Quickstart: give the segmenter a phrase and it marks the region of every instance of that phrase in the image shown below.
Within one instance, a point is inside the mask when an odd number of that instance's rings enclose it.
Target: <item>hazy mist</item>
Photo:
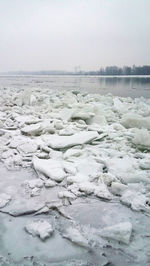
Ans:
[[[75,66],[79,66],[84,70],[99,69],[100,66],[115,65],[119,66],[136,64],[137,65],[150,64],[149,50],[150,44],[150,0],[0,0],[0,71],[31,70],[73,70]]]

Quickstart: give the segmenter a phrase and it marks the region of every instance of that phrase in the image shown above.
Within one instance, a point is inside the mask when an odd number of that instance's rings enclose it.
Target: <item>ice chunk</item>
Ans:
[[[22,128],[21,129],[22,134],[32,136],[37,136],[41,135],[42,131],[43,131],[43,127],[42,127],[41,123],[37,123],[37,124],[28,125]]]
[[[119,195],[119,196],[123,194],[126,189],[127,191],[128,186],[118,182],[112,182],[111,186],[112,192],[113,194],[118,195]]]
[[[74,111],[73,109],[67,108],[63,108],[60,112],[60,118],[64,121],[69,121],[71,118]]]
[[[149,202],[148,198],[144,195],[139,192],[132,190],[128,190],[124,192],[120,200],[121,200],[121,202],[128,206],[132,209],[136,211],[145,210],[145,211],[149,210],[150,212],[150,208],[147,204],[147,202]]]
[[[115,224],[117,225],[109,226],[104,228],[99,232],[100,236],[104,237],[105,238],[111,239],[122,242],[122,243],[129,244],[132,231],[132,224],[129,222],[122,222],[124,223]]]
[[[33,235],[34,236],[39,236],[41,240],[44,240],[52,235],[53,231],[52,225],[48,222],[42,219],[40,220],[36,220],[28,223],[25,227],[25,228],[28,233]]]
[[[0,208],[2,208],[6,206],[11,199],[11,196],[7,194],[3,193],[1,194],[0,195]]]
[[[73,128],[72,127],[69,127],[65,128],[59,131],[59,135],[62,136],[70,136],[74,134],[75,132]]]
[[[80,156],[82,153],[83,152],[79,149],[75,149],[71,148],[72,149],[68,149],[63,155],[64,160],[65,159],[69,159],[68,158],[73,156],[76,157]]]
[[[22,144],[18,145],[17,149],[20,153],[24,154],[22,153],[26,154],[35,153],[37,151],[38,147],[38,146],[35,142],[31,140],[27,140],[27,142]]]
[[[77,171],[76,166],[74,163],[70,162],[63,161],[63,165],[65,172],[71,175],[75,175]]]
[[[137,114],[136,114],[131,113],[124,115],[121,121],[121,123],[124,127],[129,128],[139,128],[139,129],[143,128],[150,129],[150,119],[149,117],[145,117],[147,118],[141,116]]]
[[[83,159],[81,160],[80,160],[76,167],[78,172],[83,175],[87,176],[87,178],[91,178],[89,179],[93,180],[99,176],[102,172],[103,168],[103,165],[100,163],[98,163],[93,160],[89,160],[87,164],[87,159]]]
[[[100,114],[98,114],[96,115],[90,119],[87,120],[87,123],[88,125],[97,124],[100,126],[106,126],[107,125],[107,121],[104,115]]]
[[[138,168],[138,164],[136,160],[130,156],[126,155],[122,158],[117,158],[114,156],[106,161],[106,165],[110,173],[114,174],[117,177],[127,176],[129,172],[130,173],[134,173],[137,168]]]
[[[31,94],[30,99],[30,106],[32,106],[36,104],[37,100],[35,95]]]
[[[57,183],[52,180],[49,179],[44,182],[46,188],[53,187],[57,185]]]
[[[75,175],[67,176],[67,183],[70,184],[76,183],[80,183],[84,182],[89,181],[89,178],[85,175],[83,175],[79,173],[78,173]]]
[[[87,112],[83,110],[78,111],[80,110],[76,110],[72,115],[72,118],[77,119],[79,119],[86,120],[91,118],[94,117],[94,113],[90,112]]]
[[[148,130],[146,129],[140,129],[142,130],[138,129],[140,130],[136,130],[133,140],[132,139],[133,144],[134,144],[139,147],[139,148],[144,149],[150,150],[150,134]]]
[[[43,137],[44,141],[48,144],[47,145],[54,149],[62,149],[72,147],[78,145],[80,145],[91,142],[99,136],[97,132],[89,132],[84,131],[77,133],[71,136],[55,136],[57,135],[51,136],[47,136]]]
[[[59,192],[58,193],[58,197],[62,199],[63,198],[75,199],[76,197],[74,194],[68,191],[61,191]]]
[[[139,165],[141,169],[146,170],[150,170],[150,161],[146,160],[144,162],[144,160],[140,162]]]
[[[62,122],[58,120],[59,121],[55,121],[54,124],[54,125],[57,130],[60,130],[64,128],[64,126]]]
[[[37,201],[36,202],[34,198],[26,199],[22,198],[19,198],[15,200],[10,204],[4,207],[4,212],[8,213],[13,216],[15,217],[24,215],[29,214],[31,214],[36,212],[45,206],[45,203]]]
[[[124,176],[121,177],[122,182],[127,184],[130,183],[139,183],[141,182],[149,184],[150,183],[150,179],[146,173],[139,171],[135,171],[135,173],[128,173]]]
[[[49,159],[47,160],[39,159],[36,157],[34,157],[33,160],[33,165],[36,171],[38,171],[43,174],[50,178],[50,179],[54,180],[58,182],[62,181],[66,176],[66,173],[63,168],[62,162],[57,160]]]
[[[99,181],[100,183],[104,183],[108,186],[110,186],[113,181],[116,181],[116,177],[112,174],[108,173],[101,173],[99,176]]]
[[[94,194],[96,196],[103,199],[111,200],[112,198],[112,196],[107,187],[105,184],[101,183],[102,184],[98,184],[100,185],[95,189]]]
[[[85,194],[89,195],[93,193],[94,193],[95,189],[96,189],[96,185],[92,184],[94,183],[88,182],[84,182],[80,184],[79,185],[79,189],[80,191],[85,193]]]
[[[88,242],[88,241],[80,232],[77,228],[69,227],[68,229],[67,227],[65,234],[63,234],[63,237],[68,239],[72,241],[74,243],[82,247],[88,248],[89,247]]]
[[[24,181],[23,185],[24,184],[29,186],[29,188],[33,188],[32,189],[36,187],[39,188],[43,187],[43,181],[40,179],[31,179],[33,180],[28,180]]]
[[[37,187],[36,187],[32,189],[30,196],[33,197],[41,195],[40,194],[41,189]]]

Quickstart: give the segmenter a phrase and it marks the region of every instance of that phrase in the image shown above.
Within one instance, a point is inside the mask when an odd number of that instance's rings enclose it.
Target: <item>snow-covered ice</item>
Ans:
[[[122,243],[129,244],[134,256],[139,248],[134,244],[138,242],[136,236],[137,232],[134,220],[130,221],[130,216],[143,215],[144,219],[150,212],[150,113],[150,101],[142,98],[138,99],[115,97],[109,94],[105,96],[62,91],[58,92],[52,92],[47,89],[33,89],[29,91],[6,88],[0,91],[1,102],[0,111],[0,159],[7,169],[15,171],[33,171],[33,175],[19,179],[15,177],[9,178],[9,174],[0,178],[0,215],[8,215],[18,220],[21,215],[27,220],[33,216],[39,216],[39,220],[31,219],[22,225],[30,234],[37,235],[42,239],[49,237],[54,232],[53,236],[50,241],[57,235],[65,237],[80,246],[91,248],[109,245],[109,239],[120,241],[114,245],[120,245],[125,253],[127,248]],[[97,214],[93,209],[85,221],[89,224],[95,220],[96,228],[89,227],[86,234],[80,222],[77,227],[68,212],[69,208],[73,208],[77,214],[79,210],[77,205],[80,201],[85,205],[85,209],[90,209],[97,201],[100,207]],[[104,226],[98,222],[104,205],[107,212],[104,216]],[[52,225],[42,218],[46,216],[55,218]],[[62,219],[64,230],[62,234],[58,221]],[[122,214],[122,219],[115,223],[115,216]],[[113,206],[115,214],[111,218],[111,213],[109,205]],[[77,221],[84,219],[81,212]],[[119,213],[114,209],[117,203]],[[127,210],[127,216],[123,214],[123,210]]]
[[[26,231],[34,236],[39,236],[41,240],[44,240],[52,235],[53,231],[51,224],[44,220],[39,220],[37,221],[32,221],[28,223],[25,227]]]

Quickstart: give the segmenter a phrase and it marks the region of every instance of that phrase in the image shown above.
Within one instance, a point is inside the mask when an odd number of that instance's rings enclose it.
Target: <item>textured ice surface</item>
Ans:
[[[8,169],[12,171],[1,170],[0,183],[0,194],[1,214],[8,229],[4,237],[8,251],[12,251],[13,256],[19,257],[18,262],[25,257],[31,257],[34,253],[42,261],[41,254],[50,259],[47,264],[54,262],[57,254],[53,251],[53,247],[60,252],[60,258],[65,261],[70,256],[79,256],[90,259],[85,265],[96,265],[105,258],[105,264],[111,262],[120,266],[123,259],[123,265],[127,265],[127,261],[132,265],[148,265],[148,259],[149,233],[147,229],[148,217],[150,210],[150,191],[149,187],[150,181],[150,130],[149,126],[150,100],[114,97],[110,95],[105,96],[62,91],[53,93],[47,89],[20,90],[7,88],[0,91],[0,126],[1,130],[0,137],[0,159]],[[45,220],[51,224],[54,231],[53,236],[45,242],[40,241],[22,230],[29,221],[34,221],[34,217]],[[18,238],[17,243],[22,243],[20,258],[10,240],[9,234],[12,240]],[[96,252],[93,257],[80,247],[88,245],[92,252]],[[29,251],[27,242],[32,238],[34,244]],[[62,228],[64,233],[75,245],[62,237]],[[34,224],[35,233],[39,235],[38,226]],[[98,232],[105,233],[106,238],[98,236]],[[110,248],[111,239],[116,240]],[[19,262],[29,265],[34,263]],[[2,251],[2,255],[6,256],[6,252]],[[131,239],[131,225],[133,229]],[[39,256],[36,251],[41,251]],[[114,257],[118,259],[117,264]],[[124,243],[128,243],[128,248]],[[50,250],[54,256],[50,255]]]

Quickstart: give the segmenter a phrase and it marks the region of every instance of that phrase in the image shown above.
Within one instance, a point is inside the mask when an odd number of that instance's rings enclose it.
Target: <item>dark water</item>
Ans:
[[[62,75],[54,76],[51,75],[47,76],[40,76],[0,76],[0,88],[4,87],[25,88],[38,88],[36,87],[45,88],[49,88],[53,90],[80,90],[81,92],[98,93],[105,95],[105,94],[109,93],[120,96],[125,97],[133,97],[133,98],[142,96],[146,98],[150,98],[150,76],[136,76],[116,77],[108,76],[110,77],[98,76],[60,76]]]

